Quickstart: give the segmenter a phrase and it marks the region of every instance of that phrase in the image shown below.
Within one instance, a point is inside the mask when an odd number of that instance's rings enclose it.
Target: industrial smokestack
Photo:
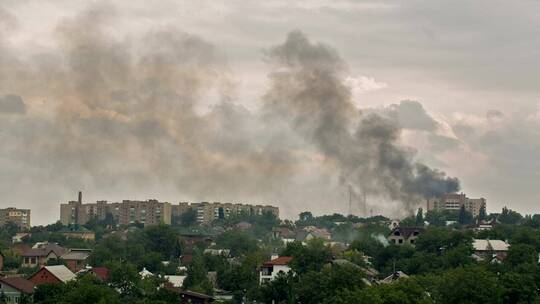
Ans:
[[[78,194],[78,204],[82,204],[82,191],[79,191]]]

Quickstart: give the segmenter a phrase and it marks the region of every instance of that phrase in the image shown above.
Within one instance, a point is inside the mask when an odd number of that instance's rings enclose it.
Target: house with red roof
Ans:
[[[76,275],[72,272],[66,266],[62,265],[56,265],[52,266],[45,266],[35,273],[27,279],[32,282],[36,285],[48,283],[54,284],[65,283],[75,279]]]
[[[28,280],[21,277],[5,277],[0,279],[0,293],[5,296],[5,303],[21,303],[23,298],[31,298],[34,292],[34,283]]]
[[[289,256],[281,256],[266,262],[261,266],[260,271],[260,284],[266,283],[271,281],[275,279],[280,273],[286,274],[292,270],[289,265],[293,258]]]

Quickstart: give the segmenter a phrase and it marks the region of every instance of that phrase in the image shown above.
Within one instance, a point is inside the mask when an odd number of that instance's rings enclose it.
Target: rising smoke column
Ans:
[[[400,133],[401,129],[397,121],[375,114],[363,114],[357,110],[352,102],[350,88],[344,84],[346,66],[335,50],[323,44],[310,42],[301,32],[291,32],[284,43],[270,49],[267,56],[274,69],[269,76],[271,87],[264,97],[265,109],[271,116],[280,116],[289,121],[294,129],[315,145],[324,156],[338,167],[343,183],[350,184],[358,191],[403,202],[409,210],[423,199],[459,190],[459,181],[455,178],[446,177],[445,173],[431,168],[414,160],[414,152],[399,144]]]

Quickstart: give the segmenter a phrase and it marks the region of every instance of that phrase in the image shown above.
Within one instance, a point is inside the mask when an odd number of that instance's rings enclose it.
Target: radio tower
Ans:
[[[348,188],[349,196],[349,200],[348,213],[350,215],[352,215],[352,187],[349,183]]]

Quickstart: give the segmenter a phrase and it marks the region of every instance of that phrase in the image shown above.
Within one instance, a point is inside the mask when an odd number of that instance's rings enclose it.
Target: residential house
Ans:
[[[380,281],[380,283],[386,284],[394,282],[402,278],[408,278],[409,276],[403,272],[401,271],[394,271],[391,275],[387,277]]]
[[[260,271],[260,284],[266,283],[272,281],[277,277],[280,272],[286,274],[292,270],[289,265],[293,258],[289,256],[281,256],[266,262],[261,266]]]
[[[180,303],[183,304],[205,304],[214,302],[214,298],[213,297],[208,295],[195,292],[186,290],[182,290],[184,291],[180,291],[181,300]]]
[[[70,249],[70,251],[62,255],[61,258],[62,259],[66,262],[68,268],[73,272],[77,272],[81,270],[86,266],[88,257],[89,257],[92,251],[91,249]]]
[[[495,258],[499,261],[503,260],[506,256],[507,253],[510,246],[507,242],[500,240],[477,239],[473,239],[473,247],[475,252],[473,257],[478,260],[482,260],[486,258],[491,258],[489,259]]]
[[[95,241],[95,232],[92,231],[80,225],[71,225],[59,231],[61,234],[68,238],[76,238],[85,240],[90,241]]]
[[[406,244],[414,246],[416,240],[420,234],[424,232],[424,228],[418,227],[412,227],[414,228],[406,227],[400,227],[393,229],[389,236],[387,237],[388,241],[392,244],[398,245],[402,245]]]
[[[27,251],[22,254],[23,262],[22,267],[31,267],[44,266],[49,259],[57,259],[63,255],[67,250],[60,246],[55,243],[41,242],[43,243],[36,243],[31,249]]]
[[[89,275],[93,275],[99,279],[104,282],[108,281],[109,273],[109,269],[105,267],[90,267],[88,266],[83,269],[77,272],[77,275],[84,275],[88,274]]]
[[[28,280],[21,277],[5,277],[0,279],[0,293],[5,296],[3,304],[4,303],[8,304],[21,303],[23,298],[31,298],[34,292],[34,283]]]
[[[55,265],[53,266],[45,266],[35,273],[28,278],[28,279],[36,285],[44,284],[48,283],[53,284],[65,283],[70,281],[76,278],[76,275],[72,272],[64,265]]]
[[[175,275],[164,275],[163,278],[167,280],[170,285],[171,286],[175,288],[181,288],[183,285],[183,283],[187,276]]]
[[[231,250],[229,249],[214,249],[208,248],[204,250],[203,253],[206,254],[214,256],[218,256],[229,257],[230,255]]]
[[[283,243],[287,244],[296,240],[296,235],[294,231],[285,227],[276,227],[272,229],[272,237],[275,239],[280,239],[284,242]]]
[[[12,238],[12,242],[13,244],[17,243],[21,243],[22,242],[26,239],[32,236],[31,235],[30,233],[22,232],[18,232],[20,233],[16,233]]]

